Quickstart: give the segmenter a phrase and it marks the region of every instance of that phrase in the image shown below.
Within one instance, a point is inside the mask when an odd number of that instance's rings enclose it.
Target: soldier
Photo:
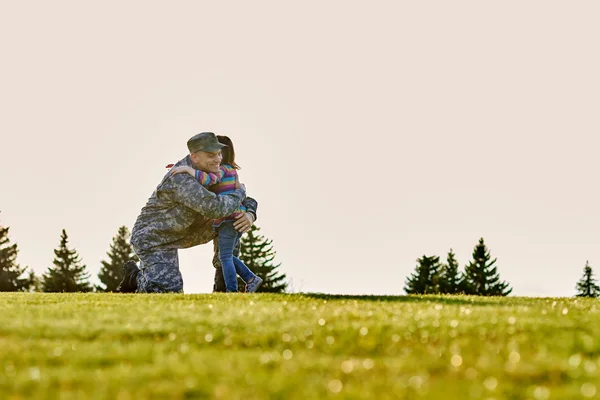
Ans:
[[[216,235],[212,228],[212,220],[230,215],[242,204],[246,207],[247,212],[240,214],[234,225],[235,229],[241,232],[247,232],[256,219],[257,202],[253,199],[245,197],[245,186],[237,181],[236,190],[229,194],[218,196],[206,189],[189,175],[167,173],[151,196],[138,217],[132,231],[131,243],[141,262],[140,269],[132,260],[124,264],[123,271],[123,279],[117,290],[124,293],[139,292],[144,293],[183,292],[183,283],[178,263],[178,249],[190,247],[210,242]],[[224,146],[212,132],[202,132],[190,138],[187,143],[190,154],[178,162],[174,166],[189,166],[195,169],[217,173],[222,159],[221,150]],[[221,269],[215,269],[215,286],[222,280]]]

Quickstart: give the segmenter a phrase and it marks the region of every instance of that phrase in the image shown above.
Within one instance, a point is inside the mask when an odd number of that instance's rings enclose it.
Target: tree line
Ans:
[[[430,256],[424,255],[417,260],[417,265],[413,273],[407,277],[404,288],[406,294],[461,294],[485,296],[506,296],[513,291],[509,284],[501,279],[496,266],[497,258],[492,258],[483,238],[481,237],[472,254],[472,258],[462,271],[459,271],[459,264],[452,249],[448,252],[445,264],[441,262],[439,256]],[[576,296],[583,297],[600,297],[600,288],[596,283],[592,269],[587,260],[583,276],[576,286],[577,291]]]
[[[20,266],[17,262],[18,247],[16,243],[11,243],[9,236],[9,227],[0,226],[0,291],[82,292],[114,292],[122,279],[122,265],[129,260],[139,261],[129,241],[130,235],[129,229],[125,226],[121,226],[112,240],[106,259],[101,261],[101,268],[98,274],[99,285],[93,285],[90,280],[90,274],[81,259],[77,251],[69,245],[69,239],[65,228],[61,232],[59,245],[54,251],[54,257],[53,262],[41,276],[37,276],[31,268]],[[259,234],[259,229],[255,224],[247,234],[241,238],[240,257],[252,271],[263,279],[263,283],[257,292],[285,292],[288,285],[286,275],[278,270],[282,263],[274,264],[275,253],[273,248],[272,241]]]
[[[99,285],[93,285],[90,281],[90,276],[77,251],[70,247],[67,232],[63,229],[61,233],[59,246],[54,251],[54,262],[41,277],[36,275],[32,269],[20,266],[16,260],[18,252],[17,244],[9,240],[9,227],[0,226],[0,291],[88,292],[115,292],[122,278],[122,265],[129,260],[139,261],[129,242],[130,232],[126,226],[121,226],[112,240],[106,259],[101,261],[101,268],[98,274]],[[452,249],[447,253],[446,262],[442,263],[439,256],[423,256],[417,260],[415,271],[407,279],[403,290],[408,294],[463,294],[487,296],[507,296],[512,290],[507,282],[501,281],[496,265],[497,258],[493,260],[482,237],[472,252],[472,260],[465,266],[463,272],[459,271],[459,264]],[[262,278],[264,282],[258,292],[284,293],[288,285],[286,275],[279,270],[281,263],[274,264],[275,254],[272,241],[259,234],[260,228],[253,224],[249,232],[241,238],[240,258],[249,268]],[[600,297],[600,287],[597,283],[591,265],[586,261],[582,278],[576,283],[577,297]]]

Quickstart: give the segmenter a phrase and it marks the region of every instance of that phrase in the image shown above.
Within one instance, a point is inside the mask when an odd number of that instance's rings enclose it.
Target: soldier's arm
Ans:
[[[258,204],[256,200],[250,197],[246,197],[246,198],[242,203],[246,208],[247,212],[253,215],[254,219],[254,223],[256,221],[257,217],[257,212]]]
[[[234,190],[232,193],[218,196],[197,183],[194,179],[185,174],[179,174],[172,176],[164,182],[159,191],[173,201],[182,204],[191,209],[210,219],[218,219],[230,215],[236,211],[245,197],[245,187]]]

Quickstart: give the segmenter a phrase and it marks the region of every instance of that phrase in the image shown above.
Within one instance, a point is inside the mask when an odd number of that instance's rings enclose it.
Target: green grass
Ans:
[[[597,299],[488,298],[435,296],[403,297],[237,294],[185,295],[36,294],[0,294],[0,399],[60,398],[129,399],[151,398],[294,399],[330,398],[527,399],[555,399],[600,398],[600,307]]]

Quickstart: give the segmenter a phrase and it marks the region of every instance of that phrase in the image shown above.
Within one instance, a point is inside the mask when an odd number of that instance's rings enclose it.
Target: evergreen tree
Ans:
[[[440,292],[446,294],[456,294],[461,292],[460,283],[461,279],[459,271],[459,265],[455,255],[451,248],[447,256],[447,263],[442,265],[440,272]]]
[[[482,237],[475,247],[472,255],[474,259],[466,266],[461,286],[466,294],[470,294],[486,296],[507,296],[513,289],[509,288],[509,284],[499,279],[499,275],[495,266],[497,259],[491,260],[490,253],[487,248]]]
[[[242,237],[239,257],[251,271],[263,279],[263,282],[257,292],[283,293],[288,285],[285,274],[279,272],[280,263],[274,265],[273,262],[276,253],[273,251],[272,240],[267,239],[258,234],[259,228],[254,224],[249,231]]]
[[[29,285],[27,278],[21,278],[27,268],[25,267],[21,267],[16,262],[16,258],[18,251],[17,244],[10,244],[10,240],[8,236],[10,227],[0,227],[0,291],[25,291],[28,289]]]
[[[38,292],[42,291],[42,283],[40,277],[36,275],[32,269],[30,269],[29,272],[27,279],[28,285],[28,291],[33,292]]]
[[[59,248],[54,250],[55,257],[53,261],[54,267],[49,267],[47,273],[43,274],[43,282],[42,284],[44,292],[89,292],[91,288],[89,281],[89,274],[87,273],[86,266],[81,264],[81,260],[76,250],[69,249],[68,244],[68,237],[66,232],[63,228]]]
[[[122,279],[123,272],[122,268],[124,263],[129,260],[138,261],[138,260],[129,241],[130,235],[128,228],[125,226],[121,226],[113,240],[107,253],[108,261],[101,260],[102,267],[98,275],[100,281],[105,287],[97,287],[98,291],[114,292]]]
[[[438,256],[430,256],[430,257],[423,255],[423,257],[417,260],[417,265],[413,274],[407,278],[404,289],[407,294],[426,294],[439,293],[440,291],[439,283],[440,277],[439,275],[441,267]]]
[[[593,298],[600,297],[600,287],[596,283],[592,269],[587,260],[584,269],[584,275],[577,284],[577,297],[591,297]]]

